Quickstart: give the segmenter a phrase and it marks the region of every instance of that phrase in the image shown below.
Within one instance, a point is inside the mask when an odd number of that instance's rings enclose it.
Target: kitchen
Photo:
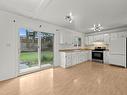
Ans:
[[[0,95],[127,95],[127,67],[126,63],[127,41],[127,0],[0,0],[0,63]]]
[[[103,31],[103,34],[102,32],[94,33],[87,33],[84,37],[84,43],[83,43],[85,47],[81,47],[81,45],[77,45],[76,48],[69,48],[60,49],[61,59],[61,67],[65,68],[76,65],[77,64],[89,61],[93,61],[98,62],[98,61],[103,64],[112,64],[110,65],[125,67],[126,69],[126,55],[123,57],[121,56],[117,57],[113,57],[113,55],[112,53],[114,52],[119,55],[122,52],[122,54],[126,54],[126,42],[127,33],[126,31],[121,32],[115,31],[115,28],[113,31],[107,32]],[[122,28],[121,30],[118,31],[122,31]],[[116,53],[118,52],[120,52],[120,53]],[[116,41],[116,45],[115,43]],[[116,48],[117,46],[117,50]]]

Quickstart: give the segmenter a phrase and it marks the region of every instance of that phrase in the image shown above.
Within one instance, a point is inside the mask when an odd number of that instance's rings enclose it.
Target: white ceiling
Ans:
[[[127,0],[0,0],[0,8],[6,10],[17,13],[23,15],[35,18],[46,21],[50,23],[56,24],[64,27],[82,32],[89,32],[88,28],[92,27],[93,24],[97,24],[99,23],[103,25],[105,29],[106,28],[110,28],[114,26],[117,26],[127,24]],[[64,19],[64,17],[71,11],[74,17],[74,21],[71,24],[66,22]]]

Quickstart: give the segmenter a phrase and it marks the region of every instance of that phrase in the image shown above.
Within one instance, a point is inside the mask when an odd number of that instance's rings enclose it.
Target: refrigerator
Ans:
[[[127,41],[127,38],[114,38],[116,39],[112,39],[110,40],[109,49],[109,63],[115,65],[126,67],[126,47],[127,43],[126,45]]]

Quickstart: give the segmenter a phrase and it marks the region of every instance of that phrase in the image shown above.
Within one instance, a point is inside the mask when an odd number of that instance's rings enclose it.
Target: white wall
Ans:
[[[0,12],[0,80],[11,78],[16,76],[16,68],[15,59],[16,61],[15,57],[16,59],[15,54],[16,54],[15,51],[16,47],[15,46],[15,40],[16,42],[15,37],[16,37],[14,31],[14,24],[12,20],[12,16],[11,18],[8,14],[3,14],[3,12]]]
[[[59,31],[56,31],[56,29],[64,29],[64,28],[57,26],[53,25],[37,20],[31,19],[26,17],[20,16],[6,12],[0,11],[0,80],[3,80],[13,78],[17,76],[18,74],[18,58],[19,42],[19,38],[18,29],[21,28],[25,28],[34,30],[44,32],[48,32],[53,33],[55,34],[54,53],[55,53],[54,58],[54,64],[55,66],[59,66],[60,64],[59,47],[60,35]],[[41,28],[38,26],[42,25],[42,27]],[[12,21],[15,20],[15,22]],[[75,31],[74,34],[76,33]]]

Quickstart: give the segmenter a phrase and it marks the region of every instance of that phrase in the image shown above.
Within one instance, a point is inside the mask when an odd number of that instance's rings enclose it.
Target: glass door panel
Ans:
[[[20,71],[21,73],[24,69],[25,70],[29,69],[33,67],[37,67],[38,66],[39,68],[38,57],[38,36],[37,32],[28,30],[23,28],[22,27],[19,31],[20,39],[20,59],[19,57],[20,61],[20,66],[19,64]]]
[[[41,55],[41,62],[40,60],[41,64],[41,67],[50,66],[54,65],[53,64],[54,59],[53,61],[54,58],[54,54],[53,50],[54,40],[54,34],[49,33],[41,32],[41,52],[40,57]]]
[[[34,70],[38,70],[44,67],[48,67],[53,65],[54,57],[53,44],[54,46],[54,34],[42,32],[32,31],[24,28],[20,28],[19,31],[20,43],[20,47],[19,64],[19,73],[22,74],[30,72]]]

